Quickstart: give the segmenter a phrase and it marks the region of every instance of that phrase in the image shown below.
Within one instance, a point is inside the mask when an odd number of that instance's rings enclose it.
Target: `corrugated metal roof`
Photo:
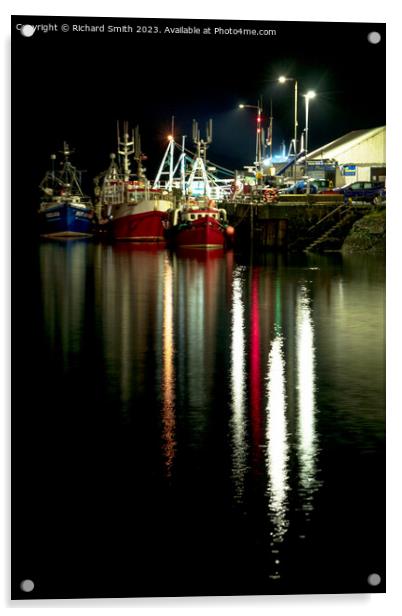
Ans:
[[[361,142],[374,136],[381,131],[385,130],[385,126],[375,127],[377,128],[355,130],[350,132],[335,140],[311,152],[307,155],[307,159],[328,158],[332,157],[327,155],[334,150],[344,149],[343,146],[356,145]]]

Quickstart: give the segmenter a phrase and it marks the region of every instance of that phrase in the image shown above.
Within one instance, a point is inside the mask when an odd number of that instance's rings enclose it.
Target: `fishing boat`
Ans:
[[[170,217],[170,231],[173,242],[176,248],[181,248],[201,250],[221,250],[229,244],[234,234],[234,229],[227,223],[227,214],[225,208],[218,208],[212,197],[212,189],[206,166],[206,150],[212,139],[212,121],[207,122],[206,140],[201,139],[197,121],[193,120],[193,140],[197,148],[186,187],[186,195],[179,207],[173,210]]]
[[[56,154],[51,154],[51,169],[47,172],[40,185],[42,196],[40,207],[38,212],[41,236],[49,238],[75,238],[90,237],[94,234],[96,216],[94,207],[90,198],[83,193],[81,186],[81,173],[70,163],[71,150],[65,141],[62,153],[64,157],[60,170],[55,170]]]
[[[122,139],[118,125],[118,160],[112,153],[110,167],[95,180],[100,209],[102,216],[101,223],[108,221],[113,239],[149,243],[157,242],[165,243],[165,232],[168,222],[168,212],[173,206],[168,191],[151,187],[150,183],[146,177],[142,162],[146,157],[142,154],[138,126],[130,135],[127,122],[125,122]],[[137,170],[135,174],[131,172],[131,156],[137,162]]]
[[[185,248],[215,250],[224,248],[227,244],[232,234],[232,227],[228,225],[227,220],[226,210],[222,208],[217,208],[215,202],[207,198],[203,198],[193,199],[189,198],[182,206],[174,211],[172,217],[172,225],[173,239],[174,243],[177,248]]]

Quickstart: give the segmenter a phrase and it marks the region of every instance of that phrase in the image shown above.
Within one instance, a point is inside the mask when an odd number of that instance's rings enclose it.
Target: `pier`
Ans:
[[[313,250],[338,249],[347,233],[356,220],[373,210],[374,206],[370,203],[361,202],[345,203],[342,195],[319,194],[313,195],[300,194],[302,195],[281,195],[277,203],[269,203],[256,199],[231,201],[225,204],[230,224],[236,229],[236,244],[243,247],[252,244],[257,248],[277,250]]]

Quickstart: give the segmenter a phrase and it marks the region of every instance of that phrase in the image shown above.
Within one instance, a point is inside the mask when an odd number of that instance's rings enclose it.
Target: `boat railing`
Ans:
[[[68,201],[72,205],[76,207],[89,207],[93,205],[90,197],[86,196],[77,195],[73,195],[66,193],[62,194],[50,196],[46,195],[46,197],[41,203],[41,207],[44,208],[50,207],[54,204],[61,204]]]
[[[92,205],[92,201],[90,197],[81,195],[71,195],[67,198],[72,201],[70,202],[74,205],[79,207],[80,206],[86,207]]]
[[[103,193],[102,198],[103,203],[106,205],[116,205],[123,202],[123,193]]]
[[[211,186],[210,189],[210,198],[214,200],[221,200],[222,198],[222,188],[218,186]]]
[[[142,200],[169,200],[169,194],[165,191],[160,190],[162,189],[144,188],[136,188],[132,189],[127,189],[127,194],[130,200],[134,202]]]

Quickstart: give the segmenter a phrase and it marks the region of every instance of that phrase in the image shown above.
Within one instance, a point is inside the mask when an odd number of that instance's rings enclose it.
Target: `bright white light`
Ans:
[[[316,94],[316,92],[311,90],[309,91],[308,91],[306,95],[305,94],[306,98],[310,99],[315,98]]]
[[[277,542],[281,542],[287,530],[286,509],[286,494],[288,487],[288,475],[287,471],[288,453],[286,411],[285,366],[283,354],[283,340],[281,335],[277,335],[273,341],[269,355],[268,362],[267,393],[268,397],[267,412],[267,450],[266,459],[269,481],[269,507],[271,512],[274,529],[273,539]]]
[[[278,80],[280,84],[281,83],[282,84],[286,82],[286,77],[284,76],[280,76]]]
[[[239,104],[239,108],[242,109],[243,109],[245,105],[243,104]]]
[[[242,280],[238,270],[233,277],[232,312],[231,355],[231,361],[232,365],[231,372],[232,421],[231,419],[233,441],[233,474],[237,499],[241,500],[243,492],[244,479],[246,455],[245,438],[245,419],[244,415],[245,409],[245,351],[244,328],[244,309],[241,286]]]
[[[315,355],[313,322],[306,288],[302,286],[297,303],[296,322],[297,376],[298,398],[298,445],[300,468],[300,480],[306,498],[304,504],[306,509],[312,508],[310,501],[315,482],[316,435],[315,422]]]

